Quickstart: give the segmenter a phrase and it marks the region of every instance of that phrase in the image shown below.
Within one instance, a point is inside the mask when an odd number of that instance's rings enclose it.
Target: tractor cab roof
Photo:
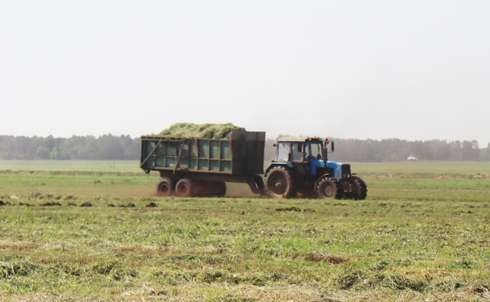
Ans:
[[[278,142],[322,142],[321,138],[317,137],[283,137],[279,139],[278,138]]]

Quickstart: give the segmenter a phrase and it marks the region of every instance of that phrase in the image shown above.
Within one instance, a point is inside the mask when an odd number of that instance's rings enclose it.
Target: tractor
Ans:
[[[266,193],[269,197],[276,198],[294,198],[298,197],[307,198],[336,199],[344,198],[358,200],[362,200],[366,199],[367,193],[367,187],[364,181],[360,178],[351,173],[350,165],[328,160],[328,155],[327,146],[331,144],[331,152],[334,152],[334,143],[330,143],[328,139],[323,140],[317,137],[282,137],[273,147],[277,147],[276,154],[274,159],[266,170],[265,177],[265,185]]]

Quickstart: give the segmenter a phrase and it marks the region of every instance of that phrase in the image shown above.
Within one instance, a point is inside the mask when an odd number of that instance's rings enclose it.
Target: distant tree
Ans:
[[[62,155],[62,154],[61,150],[57,147],[55,147],[50,153],[50,159],[56,160],[60,160],[64,159]]]
[[[480,155],[480,160],[485,161],[490,161],[490,142],[487,146],[487,148],[481,150]]]
[[[479,156],[478,142],[474,140],[475,141],[463,141],[462,146],[461,153],[462,151],[462,160],[467,161],[474,161],[479,159],[480,155]]]
[[[124,150],[122,142],[120,137],[113,136],[110,134],[104,135],[98,138],[97,143],[98,147],[96,153],[96,157],[99,159],[125,159],[124,154]]]
[[[47,147],[41,146],[40,145],[37,149],[36,154],[37,155],[39,159],[44,159],[42,160],[50,159],[50,151]]]
[[[126,141],[126,145],[124,146],[125,150],[125,159],[139,159],[140,156],[141,140],[140,138],[136,138],[132,139],[128,136],[127,140]]]
[[[431,155],[429,159],[432,160],[447,160],[450,158],[451,150],[451,145],[447,143],[447,141],[436,140],[432,140],[427,142],[429,146],[430,152]]]

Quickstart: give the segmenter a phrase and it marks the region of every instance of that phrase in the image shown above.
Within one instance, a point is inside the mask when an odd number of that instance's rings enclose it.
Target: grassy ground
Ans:
[[[128,170],[108,171],[109,162],[75,164],[79,172],[40,162],[41,167],[16,168],[0,161],[0,200],[7,205],[0,206],[0,299],[15,301],[58,301],[73,300],[96,301],[359,301],[482,301],[490,298],[490,182],[487,178],[489,167],[455,163],[445,168],[437,163],[416,163],[418,167],[390,164],[351,164],[366,181],[369,189],[367,201],[334,200],[330,201],[298,199],[286,200],[229,197],[221,198],[160,198],[152,196],[158,176]],[[240,187],[233,187],[230,195],[239,195]]]

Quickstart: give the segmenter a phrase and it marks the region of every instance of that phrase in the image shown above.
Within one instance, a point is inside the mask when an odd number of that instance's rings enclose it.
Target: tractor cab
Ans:
[[[271,165],[286,165],[300,175],[304,177],[314,177],[326,167],[327,157],[327,147],[329,143],[328,138],[324,141],[317,137],[284,137],[278,140],[277,146],[276,155]],[[333,143],[332,145],[332,152],[333,150]]]

